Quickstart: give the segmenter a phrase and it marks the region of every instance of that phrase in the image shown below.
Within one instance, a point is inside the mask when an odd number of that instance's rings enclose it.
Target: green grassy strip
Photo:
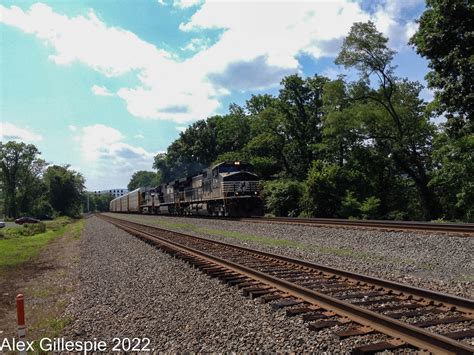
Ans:
[[[64,225],[53,230],[48,230],[47,232],[31,236],[27,236],[9,239],[4,239],[0,240],[0,270],[6,268],[16,266],[26,262],[37,256],[41,250],[51,241],[67,232],[75,233],[74,236],[78,237],[85,221],[80,221],[73,224]]]

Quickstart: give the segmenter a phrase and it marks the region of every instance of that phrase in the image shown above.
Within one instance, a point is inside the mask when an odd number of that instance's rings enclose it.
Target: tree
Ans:
[[[161,175],[161,182],[168,182],[181,177],[197,173],[204,168],[209,166],[219,155],[217,148],[217,122],[223,118],[220,116],[214,116],[205,120],[201,120],[194,123],[183,132],[180,133],[180,137],[169,146],[166,153],[156,154],[154,161],[153,168],[158,170]]]
[[[54,165],[47,168],[44,174],[44,181],[48,189],[49,201],[52,207],[62,215],[67,215],[73,217],[78,216],[81,211],[81,204],[84,187],[84,179],[81,174],[69,169],[69,165],[63,166]]]
[[[474,46],[474,5],[472,1],[462,0],[426,0],[427,8],[418,21],[419,25],[418,29],[409,42],[416,47],[417,53],[427,58],[431,70],[426,77],[429,87],[436,89],[436,96],[440,104],[440,111],[447,111],[449,120],[453,119],[453,114],[458,116],[455,120],[463,120],[465,125],[474,119],[474,64],[473,60]]]
[[[435,128],[429,121],[424,102],[418,97],[422,87],[419,83],[399,79],[394,76],[394,67],[391,63],[395,52],[387,47],[388,39],[378,32],[372,22],[367,23],[355,23],[344,41],[336,62],[347,67],[353,67],[359,70],[361,77],[359,82],[354,84],[352,92],[352,100],[360,100],[371,103],[371,114],[366,123],[369,136],[388,153],[398,168],[410,178],[416,185],[423,210],[425,219],[438,218],[440,211],[439,202],[433,190],[429,185],[429,172],[432,166],[431,155],[433,137],[435,133]],[[370,79],[375,77],[379,85],[378,89],[372,89],[369,85]]]
[[[316,75],[313,77],[303,79],[297,75],[291,75],[284,78],[281,83],[283,87],[280,91],[278,98],[279,102],[278,108],[284,118],[282,128],[286,138],[286,142],[283,153],[286,157],[289,167],[288,172],[290,176],[299,180],[303,180],[311,164],[312,160],[316,158],[313,153],[314,147],[321,142],[321,123],[323,115],[322,104],[323,88],[328,79],[324,77]]]
[[[279,112],[278,107],[268,106],[257,114],[251,117],[251,137],[244,150],[248,153],[250,163],[254,165],[257,174],[263,179],[270,179],[278,175],[286,175],[290,169],[290,165],[284,152],[285,146],[287,141],[287,137],[283,129],[284,116]]]
[[[160,184],[160,175],[155,172],[149,171],[138,171],[133,173],[130,181],[127,186],[128,190],[131,191],[136,189],[140,187],[154,187]]]
[[[339,167],[338,165],[318,160],[313,162],[309,171],[305,182],[304,201],[306,211],[311,215],[319,217],[335,217],[337,212],[341,206],[341,202],[344,196],[345,191],[349,189],[350,182],[343,168]]]
[[[109,211],[109,207],[110,201],[114,198],[112,194],[97,194],[86,192],[82,196],[82,208],[84,212],[105,212]]]
[[[436,190],[441,198],[444,216],[450,219],[460,219],[466,222],[474,222],[474,135],[468,135],[454,139],[444,132],[435,141],[435,150],[433,154],[435,162],[439,168],[434,171],[430,186]]]
[[[474,188],[473,176],[474,172],[474,144],[473,140],[474,124],[474,63],[473,59],[474,45],[474,6],[472,2],[461,0],[428,0],[426,9],[418,21],[419,25],[418,30],[411,39],[410,43],[415,46],[418,53],[428,59],[431,70],[426,77],[429,87],[435,89],[436,98],[434,107],[438,113],[444,113],[448,121],[444,125],[444,130],[435,141],[435,150],[433,154],[437,167],[430,182],[430,187],[437,191],[442,203],[444,216],[450,219],[460,219],[471,222],[474,218],[473,213],[474,197],[472,192]]]
[[[241,151],[249,141],[250,137],[250,127],[249,118],[245,113],[243,108],[233,103],[229,108],[230,112],[217,121],[216,130],[217,151],[219,155],[224,153]]]
[[[270,181],[265,184],[264,191],[267,210],[275,216],[298,216],[302,209],[300,202],[303,192],[302,182],[291,181],[275,180],[277,181]]]
[[[9,217],[17,217],[19,212],[18,203],[18,192],[23,190],[23,197],[29,199],[28,193],[29,189],[34,188],[33,182],[40,173],[46,164],[38,157],[40,153],[34,145],[10,141],[6,143],[0,142],[0,178],[5,191],[4,194],[5,214]]]

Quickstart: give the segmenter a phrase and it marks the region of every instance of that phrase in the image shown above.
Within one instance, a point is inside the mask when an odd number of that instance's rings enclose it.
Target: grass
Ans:
[[[60,229],[60,228],[65,226],[74,222],[74,219],[65,216],[61,216],[53,220],[43,222],[46,224],[46,228],[50,230],[55,230]]]
[[[34,331],[38,331],[42,334],[41,338],[48,338],[52,339],[56,338],[61,334],[65,327],[71,323],[73,319],[68,316],[57,318],[44,314],[39,322],[35,323],[33,327]],[[40,340],[36,340],[32,343],[36,354],[48,354],[40,348],[39,344]]]
[[[56,337],[61,334],[62,330],[69,324],[71,324],[72,318],[67,316],[60,318],[50,317],[46,317],[42,318],[39,322],[34,325],[35,330],[40,330],[43,337],[47,337],[52,338]]]
[[[80,221],[72,224],[66,224],[66,220],[63,219],[58,222],[49,224],[50,229],[45,232],[31,236],[25,236],[8,239],[0,239],[0,270],[3,269],[16,266],[26,262],[36,257],[43,248],[51,241],[67,233],[73,233],[73,236],[77,239],[80,235],[84,221]]]

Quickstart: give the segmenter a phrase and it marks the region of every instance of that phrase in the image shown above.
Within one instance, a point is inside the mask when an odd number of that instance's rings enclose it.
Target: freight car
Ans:
[[[192,215],[229,216],[235,217],[263,215],[263,204],[258,176],[253,171],[253,167],[249,164],[238,161],[234,162],[224,162],[204,170],[199,174],[183,178],[152,188],[139,188],[111,201],[108,209],[112,212],[155,214]]]

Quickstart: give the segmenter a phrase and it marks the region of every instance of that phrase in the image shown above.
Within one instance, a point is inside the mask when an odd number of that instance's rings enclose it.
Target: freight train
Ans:
[[[114,212],[152,214],[191,215],[203,215],[233,217],[256,216],[263,216],[263,203],[259,181],[259,177],[254,173],[252,165],[238,161],[220,163],[197,174],[166,183],[153,188],[141,187],[115,199],[110,202],[109,211]]]

